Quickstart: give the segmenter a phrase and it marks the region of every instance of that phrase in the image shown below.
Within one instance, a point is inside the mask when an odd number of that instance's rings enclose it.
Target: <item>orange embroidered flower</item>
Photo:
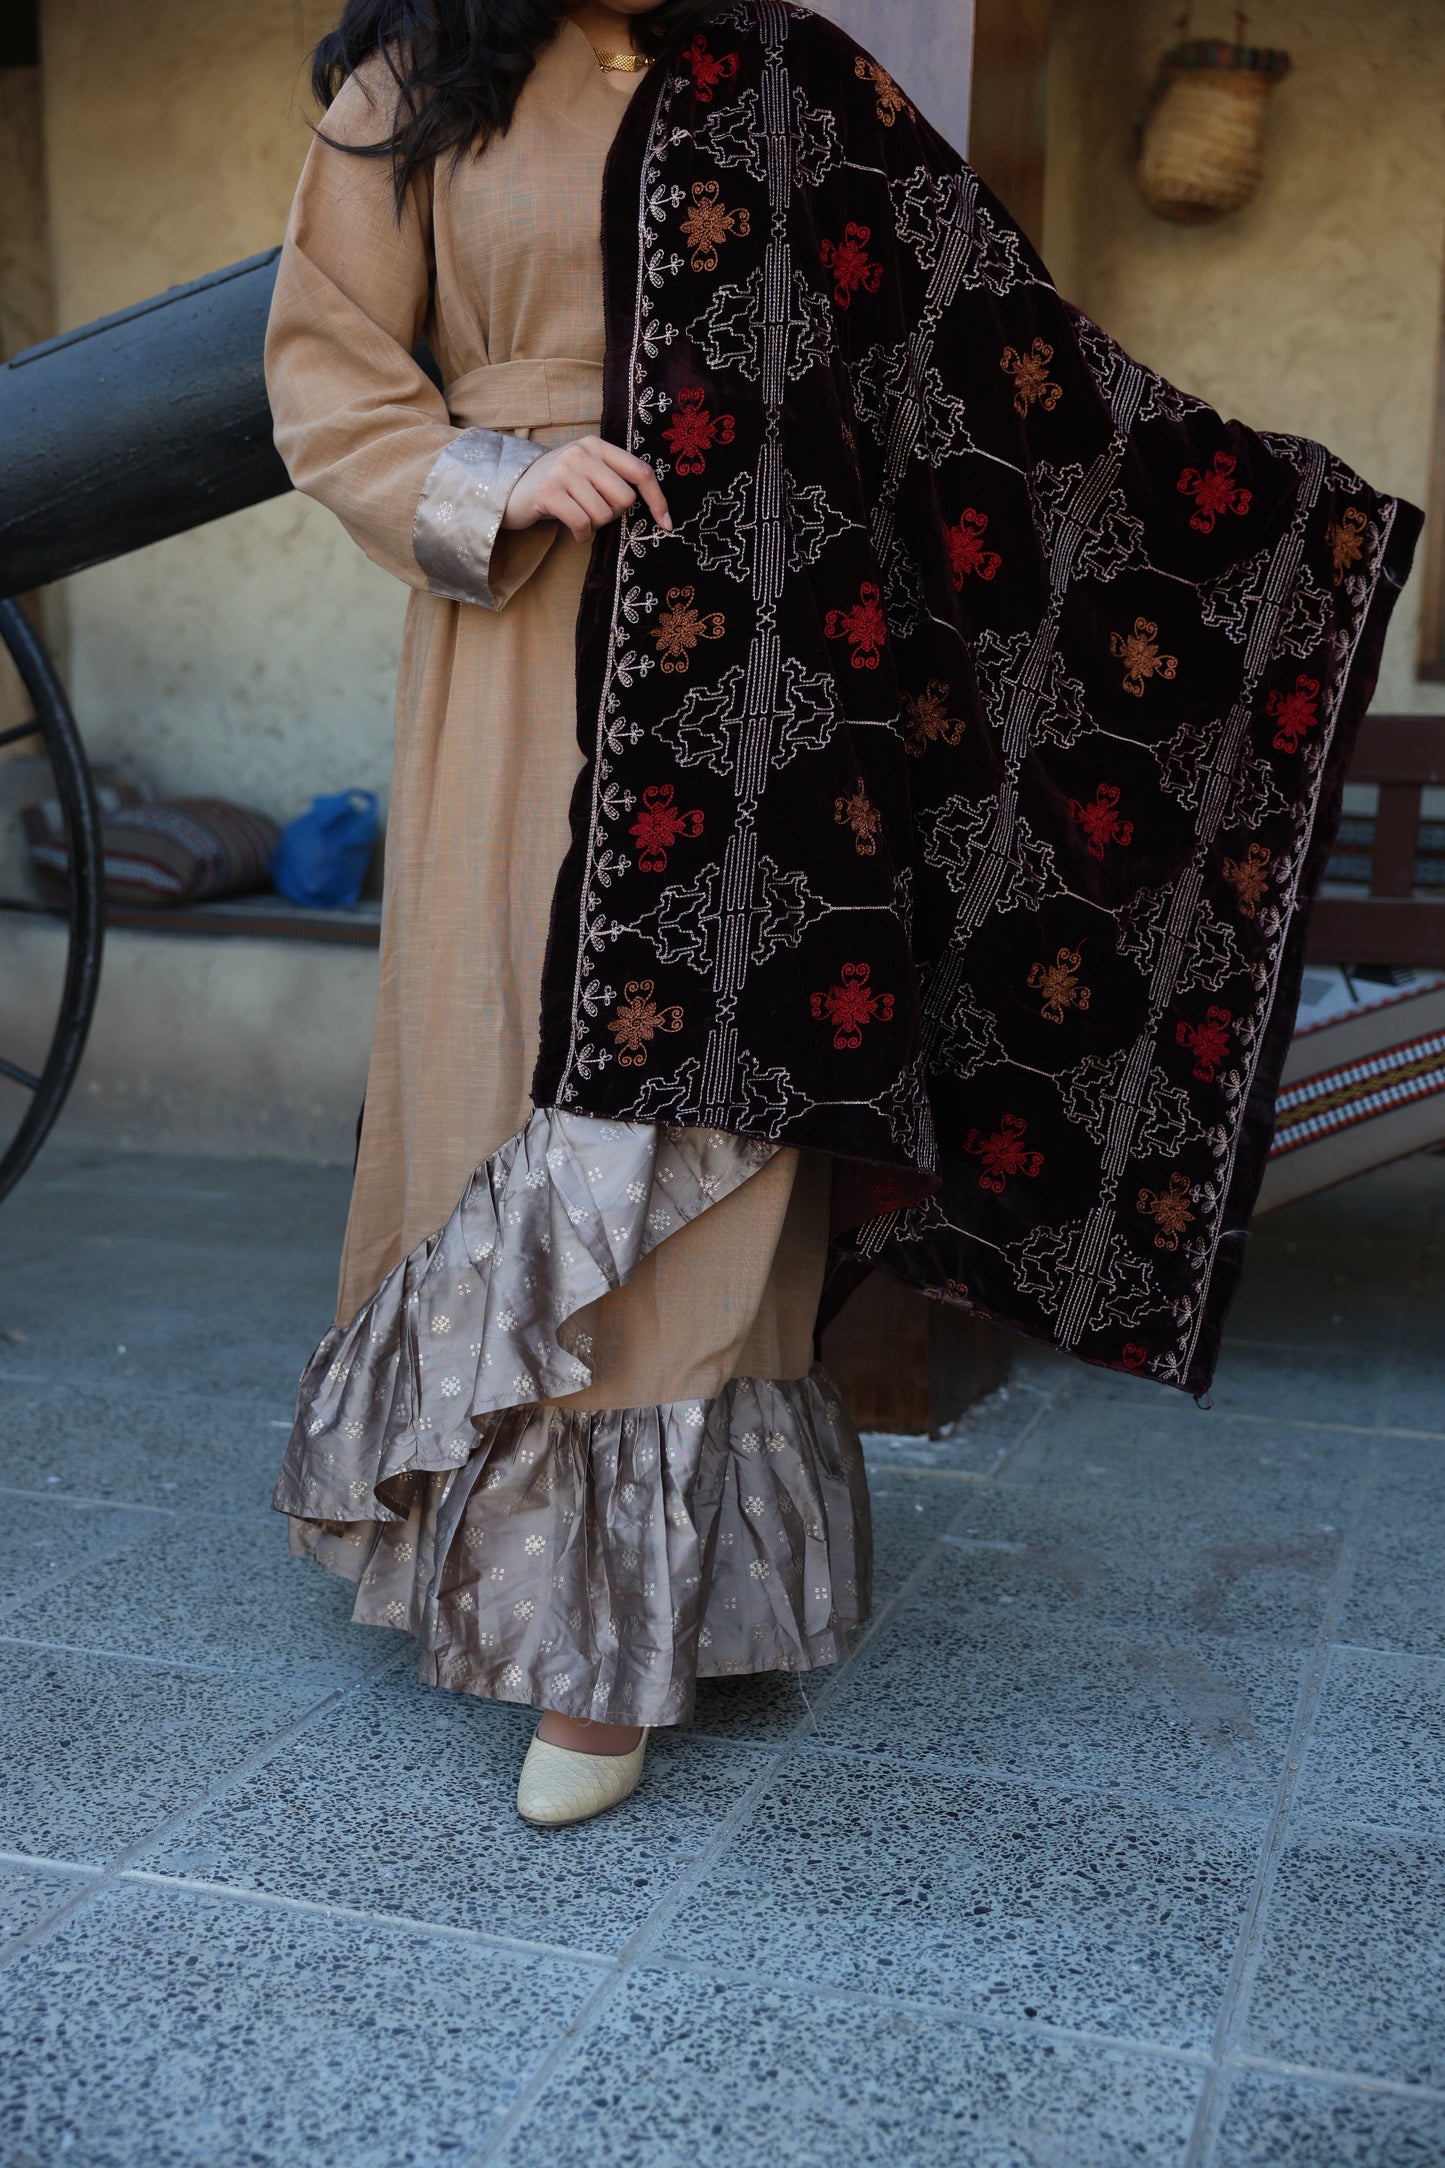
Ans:
[[[1268,886],[1268,872],[1272,852],[1257,842],[1251,842],[1243,860],[1238,863],[1226,857],[1223,862],[1223,872],[1237,890],[1241,915],[1253,919]]]
[[[825,636],[831,639],[846,638],[853,649],[852,664],[854,668],[876,669],[887,637],[887,626],[881,603],[881,591],[876,584],[865,583],[860,586],[860,600],[848,610],[828,610],[825,619]]]
[[[1146,681],[1155,677],[1172,681],[1177,675],[1178,659],[1174,655],[1162,653],[1157,643],[1158,625],[1141,616],[1136,618],[1133,630],[1129,634],[1110,633],[1110,653],[1125,664],[1124,690],[1137,697],[1143,697]]]
[[[703,833],[703,814],[699,809],[683,813],[675,807],[673,785],[649,786],[643,792],[641,812],[629,831],[638,846],[640,869],[646,872],[661,873],[667,871],[667,851],[683,838],[695,840]]]
[[[1305,734],[1319,722],[1318,697],[1321,689],[1320,681],[1300,673],[1292,690],[1286,693],[1275,691],[1269,694],[1266,703],[1266,713],[1276,721],[1277,727],[1272,743],[1275,749],[1291,754],[1298,752]]]
[[[701,388],[690,388],[679,393],[676,407],[663,433],[665,442],[674,454],[678,475],[700,475],[704,472],[706,455],[716,444],[727,445],[734,441],[735,419],[731,414],[709,415],[704,404],[706,394]]]
[[[701,639],[721,639],[725,630],[725,618],[722,612],[699,613],[694,606],[696,590],[691,586],[668,589],[666,606],[658,620],[653,636],[662,658],[661,669],[666,673],[687,673],[691,652]]]
[[[840,308],[849,309],[853,293],[861,289],[871,294],[879,291],[883,276],[883,263],[868,259],[867,245],[871,237],[871,227],[851,222],[845,228],[844,238],[841,242],[821,241],[819,252],[823,265],[835,278],[834,299]]]
[[[1230,1050],[1230,1034],[1228,1028],[1232,1020],[1231,1011],[1211,1005],[1203,1022],[1196,1024],[1180,1021],[1176,1029],[1176,1043],[1188,1049],[1195,1056],[1194,1077],[1201,1081],[1212,1084],[1219,1067],[1228,1057]]]
[[[966,577],[974,575],[986,581],[992,581],[1001,567],[1002,556],[984,546],[983,537],[989,525],[989,516],[974,508],[965,508],[957,525],[944,527],[944,537],[955,585],[961,590]]]
[[[1085,830],[1089,854],[1102,861],[1107,845],[1129,846],[1133,837],[1133,823],[1121,818],[1117,811],[1121,793],[1118,787],[1100,782],[1093,800],[1086,805],[1074,800],[1069,801],[1069,816]]]
[[[882,825],[882,815],[868,798],[864,785],[860,782],[851,796],[838,796],[835,800],[835,824],[852,827],[858,856],[876,856],[878,835]]]
[[[1196,1216],[1189,1208],[1192,1191],[1189,1181],[1181,1172],[1172,1174],[1167,1191],[1161,1194],[1146,1188],[1139,1190],[1136,1209],[1155,1220],[1158,1230],[1154,1239],[1156,1248],[1168,1252],[1177,1252],[1181,1235]]]
[[[1180,493],[1194,496],[1196,505],[1189,522],[1192,529],[1211,534],[1220,515],[1225,514],[1243,515],[1249,511],[1253,493],[1236,485],[1233,480],[1237,462],[1234,456],[1221,451],[1215,454],[1211,468],[1206,472],[1187,467],[1180,476],[1177,487]]]
[[[1010,345],[1004,349],[1000,366],[1014,381],[1014,406],[1020,416],[1026,417],[1034,404],[1040,404],[1046,412],[1052,412],[1062,399],[1062,386],[1050,379],[1048,371],[1054,355],[1054,348],[1040,337],[1035,337],[1028,353],[1023,355]]]
[[[1369,523],[1366,515],[1360,508],[1351,506],[1345,509],[1339,522],[1328,523],[1326,530],[1326,539],[1331,551],[1333,567],[1333,585],[1339,586],[1347,573],[1362,556]]]
[[[676,1033],[682,1029],[684,1012],[680,1006],[659,1007],[653,999],[655,989],[652,981],[628,982],[624,989],[624,997],[607,1028],[617,1040],[619,1065],[626,1068],[646,1066],[648,1047],[657,1033]]]
[[[1027,985],[1043,995],[1042,1015],[1045,1020],[1062,1024],[1068,1009],[1088,1010],[1092,991],[1080,983],[1081,953],[1061,947],[1053,964],[1033,963],[1027,977]]]
[[[681,56],[681,62],[693,73],[698,103],[710,104],[718,84],[737,75],[740,63],[738,53],[714,56],[709,50],[704,36],[700,32]]]
[[[858,79],[873,83],[877,97],[877,114],[881,124],[892,127],[900,113],[906,111],[911,118],[916,118],[915,110],[892,77],[878,63],[867,56],[860,54],[855,59],[855,73]]]
[[[1009,1114],[1002,1117],[998,1131],[986,1137],[978,1130],[970,1130],[964,1139],[963,1148],[969,1155],[982,1158],[983,1166],[978,1187],[1002,1196],[1007,1179],[1017,1176],[1033,1179],[1039,1175],[1044,1163],[1044,1154],[1024,1147],[1027,1124],[1023,1118]]]
[[[871,966],[867,963],[842,965],[839,984],[811,996],[811,1013],[815,1019],[824,1019],[834,1027],[833,1046],[838,1050],[855,1050],[861,1046],[863,1028],[873,1021],[891,1022],[894,1014],[895,997],[891,993],[881,994],[870,990]]]
[[[933,741],[955,746],[960,742],[966,726],[964,719],[950,717],[947,712],[950,686],[933,677],[922,694],[903,696],[903,709],[906,749],[910,755],[921,757]]]
[[[750,231],[750,211],[745,208],[730,210],[720,201],[720,184],[715,180],[694,182],[692,189],[693,207],[681,223],[681,231],[692,252],[691,267],[696,272],[712,272],[718,268],[718,251],[730,237],[746,237]]]

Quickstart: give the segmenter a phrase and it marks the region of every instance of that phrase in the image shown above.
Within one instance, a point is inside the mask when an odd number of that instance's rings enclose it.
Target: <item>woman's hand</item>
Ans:
[[[544,453],[528,467],[510,491],[502,522],[504,530],[522,530],[547,519],[558,519],[579,541],[590,541],[595,532],[632,508],[640,495],[660,526],[669,532],[673,525],[661,488],[653,471],[643,460],[593,434]]]

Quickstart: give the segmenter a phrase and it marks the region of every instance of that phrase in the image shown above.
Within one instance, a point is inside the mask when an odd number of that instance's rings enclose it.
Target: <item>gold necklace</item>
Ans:
[[[606,72],[641,73],[653,63],[651,57],[631,52],[621,53],[605,51],[592,46],[601,69]]]

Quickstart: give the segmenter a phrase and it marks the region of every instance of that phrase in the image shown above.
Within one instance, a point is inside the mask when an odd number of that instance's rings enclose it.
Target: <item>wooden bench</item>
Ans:
[[[1368,892],[1357,895],[1323,894],[1316,901],[1310,922],[1308,952],[1310,959],[1335,964],[1401,965],[1420,969],[1445,969],[1445,893],[1423,897],[1416,891],[1416,862],[1419,854],[1422,790],[1445,785],[1445,717],[1370,716],[1364,721],[1349,782],[1378,784],[1379,804],[1375,819]]]

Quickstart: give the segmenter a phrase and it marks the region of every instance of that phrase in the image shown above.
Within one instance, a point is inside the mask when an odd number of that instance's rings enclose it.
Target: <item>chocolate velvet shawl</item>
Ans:
[[[1313,442],[1241,428],[1139,365],[1061,297],[1008,215],[877,63],[830,23],[782,0],[742,0],[656,68],[631,105],[607,166],[603,211],[608,327],[603,434],[646,458],[661,476],[675,524],[669,535],[639,512],[598,535],[577,625],[581,774],[546,967],[537,1101],[599,1116],[726,1130],[837,1154],[845,1248],[902,1281],[1100,1362],[1201,1391],[1209,1382],[1271,1136],[1275,1093],[1297,999],[1306,912],[1337,820],[1342,776],[1421,521]]]

